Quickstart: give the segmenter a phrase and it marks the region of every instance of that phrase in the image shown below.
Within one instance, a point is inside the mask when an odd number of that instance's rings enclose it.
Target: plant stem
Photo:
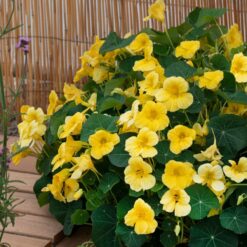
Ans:
[[[174,48],[175,48],[169,34],[167,30],[165,22],[164,21],[163,26],[164,32],[166,35],[169,41],[169,42],[174,50]]]
[[[241,187],[244,186],[242,187],[246,186],[247,188],[247,184],[246,183],[244,184],[232,184],[228,186],[231,187]]]
[[[181,243],[183,243],[184,233],[184,227],[183,218],[180,218],[181,230],[180,244]]]
[[[0,176],[2,180],[2,182],[0,188],[0,195],[2,195],[4,202],[7,198],[8,194],[7,195],[8,190],[7,183],[8,178],[7,173],[7,147],[8,127],[8,118],[6,104],[4,88],[3,82],[3,78],[1,66],[0,64],[0,102],[1,104],[3,117],[2,117],[3,137],[3,142],[2,149],[3,151],[0,170]],[[0,243],[1,243],[5,230],[7,223],[7,216],[5,217],[4,215],[4,220],[3,218],[4,223],[2,226],[2,231],[0,235]]]

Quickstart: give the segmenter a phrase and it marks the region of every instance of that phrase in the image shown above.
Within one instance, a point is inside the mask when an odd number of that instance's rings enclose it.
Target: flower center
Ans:
[[[180,197],[181,196],[177,193],[175,193],[174,196],[173,196],[176,203],[179,201]]]
[[[214,176],[213,172],[209,171],[205,174],[205,180],[209,181],[212,180]]]
[[[158,118],[157,117],[158,114],[157,111],[153,109],[149,111],[149,118],[152,119]]]
[[[143,137],[139,139],[139,143],[140,147],[146,146],[148,142],[149,141],[147,137]]]
[[[177,168],[173,170],[173,175],[176,176],[183,176],[184,175],[184,171],[179,168]]]
[[[183,133],[180,133],[179,135],[179,139],[183,139],[187,136]]]
[[[174,85],[169,88],[169,93],[175,97],[178,97],[180,93],[179,87],[176,85]]]
[[[231,167],[233,168],[235,172],[239,173],[244,172],[244,168],[243,170],[242,167],[239,165],[235,165]]]
[[[102,138],[101,138],[100,142],[101,144],[105,144],[107,141],[108,140],[104,137]]]
[[[146,214],[145,215],[145,211],[140,211],[138,212],[138,216],[140,219],[144,219]]]
[[[144,170],[140,168],[135,171],[136,175],[140,177],[141,179],[144,175]]]

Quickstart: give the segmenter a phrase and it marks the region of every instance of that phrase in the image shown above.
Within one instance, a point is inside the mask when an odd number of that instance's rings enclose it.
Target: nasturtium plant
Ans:
[[[37,168],[40,178],[33,187],[40,206],[48,204],[50,211],[56,219],[64,225],[64,233],[70,235],[73,231],[74,226],[87,224],[92,226],[92,240],[96,247],[130,247],[153,246],[230,247],[244,246],[247,232],[247,182],[247,66],[246,45],[236,23],[229,28],[219,25],[217,19],[225,13],[226,9],[207,9],[195,8],[181,25],[169,28],[165,27],[165,0],[157,0],[149,9],[145,21],[153,18],[164,24],[163,32],[147,28],[134,35],[126,34],[124,38],[112,31],[105,39],[95,38],[95,43],[81,57],[81,67],[74,76],[74,83],[65,83],[62,98],[53,89],[49,96],[49,104],[46,113],[40,108],[25,105],[21,107],[22,122],[18,126],[20,138],[13,146],[13,162],[17,165],[22,158],[32,155],[37,157]],[[78,84],[83,78],[84,84]]]

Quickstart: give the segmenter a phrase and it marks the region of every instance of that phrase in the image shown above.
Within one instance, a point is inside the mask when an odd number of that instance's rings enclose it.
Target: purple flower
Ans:
[[[26,55],[29,51],[29,44],[31,40],[32,39],[30,39],[27,37],[21,37],[23,36],[19,37],[19,40],[16,46],[16,48],[21,48],[24,52]]]

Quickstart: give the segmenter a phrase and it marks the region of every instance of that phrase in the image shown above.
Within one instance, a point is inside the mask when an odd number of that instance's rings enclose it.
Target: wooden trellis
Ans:
[[[160,29],[161,25],[153,21],[144,24],[143,19],[147,14],[148,6],[155,0],[15,0],[15,10],[11,25],[12,26],[23,24],[22,27],[13,32],[6,37],[0,40],[0,62],[3,68],[4,80],[7,86],[14,88],[20,83],[21,74],[24,64],[24,58],[22,50],[16,50],[16,44],[19,36],[26,36],[31,38],[31,48],[27,60],[28,71],[24,91],[18,105],[23,103],[38,106],[46,107],[48,94],[51,89],[61,92],[64,82],[72,82],[73,75],[79,66],[79,57],[90,45],[93,42],[95,34],[104,37],[111,31],[115,31],[122,36],[128,32],[135,33],[145,27],[150,26]],[[227,13],[220,21],[228,26],[235,22],[239,24],[246,41],[247,9],[247,0],[166,0],[167,11],[166,12],[166,18],[167,26],[173,26],[181,23],[189,12],[196,6],[205,7],[223,7],[228,9]],[[0,28],[6,23],[11,10],[11,0],[0,0]]]

